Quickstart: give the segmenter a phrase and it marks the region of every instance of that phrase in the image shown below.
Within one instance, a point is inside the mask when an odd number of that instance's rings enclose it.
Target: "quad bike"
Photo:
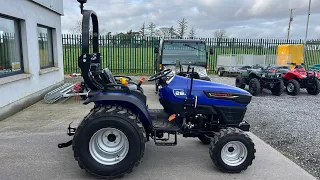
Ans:
[[[320,92],[320,82],[319,77],[320,79],[320,73],[315,71],[306,71],[304,67],[301,65],[297,65],[295,68],[288,71],[283,75],[284,85],[285,85],[287,94],[290,95],[295,96],[299,94],[301,88],[305,88],[310,95],[318,95]]]
[[[283,93],[284,87],[284,83],[282,79],[282,73],[275,71],[269,66],[265,67],[261,66],[255,66],[252,69],[240,70],[240,74],[236,77],[235,84],[235,86],[240,88],[245,89],[246,85],[250,86],[249,87],[249,92],[254,96],[255,96],[259,95],[261,91],[265,88],[271,91],[273,95],[279,96]]]
[[[245,114],[252,97],[248,92],[236,87],[197,79],[174,75],[162,84],[160,90],[160,101],[164,108],[170,109],[167,113],[160,109],[149,109],[147,103],[147,97],[140,91],[136,89],[129,89],[127,85],[114,83],[114,77],[108,68],[100,69],[100,54],[98,50],[98,17],[92,10],[83,10],[84,0],[78,0],[81,4],[81,11],[83,15],[83,41],[82,54],[77,61],[85,83],[90,89],[84,104],[94,103],[94,107],[90,111],[76,128],[68,127],[68,135],[74,138],[68,142],[59,144],[59,148],[71,146],[76,160],[80,167],[93,176],[101,178],[117,178],[131,172],[134,167],[138,165],[144,155],[146,143],[152,138],[156,146],[172,146],[177,145],[177,134],[181,134],[185,137],[197,137],[205,144],[209,144],[209,155],[215,165],[223,172],[238,173],[248,168],[255,158],[255,146],[251,139],[245,132],[250,130],[250,126],[244,119]],[[152,75],[147,81],[154,81],[165,77],[173,71],[168,69]],[[93,53],[89,55],[89,22],[92,18],[93,30]],[[170,135],[175,139],[170,141]]]

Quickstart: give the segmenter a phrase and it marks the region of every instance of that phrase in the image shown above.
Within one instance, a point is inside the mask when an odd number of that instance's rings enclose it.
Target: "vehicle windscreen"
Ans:
[[[201,43],[183,42],[178,43],[176,42],[165,42],[163,45],[163,53],[162,64],[175,64],[178,59],[182,65],[183,64],[204,65],[206,65],[206,53],[205,44]]]

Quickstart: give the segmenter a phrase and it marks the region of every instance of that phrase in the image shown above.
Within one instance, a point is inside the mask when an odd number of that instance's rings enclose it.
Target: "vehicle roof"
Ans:
[[[193,39],[164,39],[161,41],[166,42],[192,42],[205,43],[205,40]]]

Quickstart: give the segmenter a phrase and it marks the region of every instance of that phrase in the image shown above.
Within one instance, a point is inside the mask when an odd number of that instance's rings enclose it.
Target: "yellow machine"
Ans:
[[[279,45],[278,48],[278,52],[277,65],[290,65],[290,69],[295,67],[295,65],[299,65],[303,63],[304,61],[304,45],[302,44],[287,44],[283,45]]]

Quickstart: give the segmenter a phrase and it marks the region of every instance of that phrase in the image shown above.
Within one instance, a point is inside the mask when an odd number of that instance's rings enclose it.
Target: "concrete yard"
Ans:
[[[73,120],[75,127],[88,112],[92,106],[91,104],[86,106],[76,102],[72,98],[67,101],[54,104],[46,104],[42,101],[1,122],[0,120],[0,157],[1,161],[0,172],[0,180],[53,179],[91,179],[78,165],[74,159],[71,147],[63,149],[58,149],[56,144],[68,141],[71,137],[66,136],[66,129],[69,123]],[[219,172],[212,163],[207,146],[201,144],[197,138],[191,138],[187,139],[179,137],[177,146],[171,147],[156,147],[152,141],[147,143],[147,147],[145,155],[141,163],[131,174],[127,174],[121,179],[140,180],[152,180],[169,179],[173,180],[184,179],[192,179],[207,180],[211,179],[238,180],[310,180],[317,179],[312,176],[273,148],[265,143],[254,135],[249,133],[256,145],[257,152],[256,157],[252,165],[245,171],[239,174],[227,174]],[[150,108],[159,108],[161,107],[154,92],[154,85],[143,85],[147,95]]]

